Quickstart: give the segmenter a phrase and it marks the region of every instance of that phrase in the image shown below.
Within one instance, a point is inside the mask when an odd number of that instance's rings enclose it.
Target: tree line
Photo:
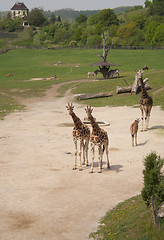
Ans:
[[[19,18],[11,19],[9,13],[6,19],[0,19],[0,31],[17,32],[25,32],[17,42],[21,45],[35,46],[54,47],[58,46],[63,47],[85,47],[102,48],[103,38],[102,39],[103,34],[109,35],[108,39],[107,46],[117,47],[118,46],[137,46],[144,47],[146,46],[151,47],[160,46],[158,47],[164,46],[164,0],[152,0],[154,1],[145,0],[145,7],[139,6],[129,9],[124,13],[115,15],[117,14],[111,9],[104,9],[100,11],[93,12],[93,13],[89,18],[86,14],[82,13],[76,17],[74,21],[70,23],[62,19],[61,15],[57,15],[53,12],[47,16],[43,10],[36,8],[31,10],[28,17],[28,21],[31,27],[24,29],[22,25],[22,19]]]

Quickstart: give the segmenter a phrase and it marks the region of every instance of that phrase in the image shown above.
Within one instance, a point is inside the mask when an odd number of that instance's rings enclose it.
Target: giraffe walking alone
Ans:
[[[79,170],[80,172],[82,169],[82,164],[88,166],[88,150],[90,135],[90,131],[89,127],[82,123],[82,121],[76,115],[73,110],[74,110],[74,106],[73,105],[68,103],[68,106],[66,106],[67,109],[69,114],[72,118],[74,123],[73,134],[73,139],[75,146],[75,161],[73,169],[74,170],[78,169],[77,168],[77,158],[78,152],[77,145],[77,141],[80,140],[79,159],[80,157]],[[83,151],[83,163],[81,163],[81,159],[82,149]]]
[[[142,70],[139,70],[138,75],[141,85],[141,90],[140,107],[142,116],[141,120],[142,118],[142,127],[141,131],[145,130],[146,131],[148,130],[150,114],[153,104],[153,100],[151,96],[149,96],[145,88],[145,86],[143,82],[142,76],[143,72]],[[145,114],[145,125],[144,122],[144,112]]]
[[[109,142],[107,132],[100,128],[98,124],[96,122],[92,114],[93,109],[91,109],[91,106],[87,106],[86,111],[88,118],[89,119],[92,126],[92,131],[90,139],[91,145],[92,157],[92,161],[90,173],[93,173],[94,166],[95,150],[95,145],[98,145],[99,163],[99,168],[98,172],[101,173],[102,169],[102,160],[104,147],[105,147],[107,159],[107,168],[111,168],[110,167],[109,159],[108,152],[109,154],[108,147]]]

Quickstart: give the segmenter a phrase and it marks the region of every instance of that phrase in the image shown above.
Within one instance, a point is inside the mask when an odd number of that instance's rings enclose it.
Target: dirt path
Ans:
[[[103,128],[108,132],[110,140],[110,155],[111,169],[107,170],[104,162],[102,175],[97,173],[97,166],[93,174],[89,174],[89,167],[85,168],[82,172],[72,170],[74,162],[74,147],[72,139],[72,127],[66,127],[64,123],[72,123],[72,120],[66,111],[65,107],[67,103],[72,101],[72,97],[68,94],[63,98],[56,98],[56,90],[57,86],[55,86],[47,92],[47,96],[36,101],[32,100],[28,101],[26,112],[16,112],[6,117],[5,120],[0,122],[0,206],[1,207],[0,216],[1,221],[0,228],[0,239],[3,240],[73,240],[86,240],[91,232],[96,230],[99,221],[107,211],[113,208],[117,203],[140,193],[142,186],[143,179],[142,175],[143,163],[143,157],[153,149],[164,158],[164,138],[162,134],[164,126],[164,112],[158,107],[153,107],[150,122],[150,130],[147,132],[139,132],[138,140],[139,146],[132,148],[129,130],[130,125],[136,117],[140,117],[140,110],[137,108],[123,107],[111,108],[107,107],[99,108],[94,108],[93,114],[96,119],[105,121],[111,124]],[[85,116],[84,107],[75,103],[75,112],[82,120]],[[91,161],[91,154],[89,150],[89,156]]]

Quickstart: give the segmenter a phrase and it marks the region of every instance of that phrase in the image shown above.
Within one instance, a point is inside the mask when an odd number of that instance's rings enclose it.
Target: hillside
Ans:
[[[67,9],[62,9],[52,12],[50,10],[48,11],[44,11],[44,13],[48,18],[51,17],[51,16],[53,12],[56,16],[60,16],[62,19],[63,20],[69,22],[73,22],[76,18],[78,16],[82,14],[86,15],[88,17],[92,16],[92,15],[100,12],[102,10],[86,10],[82,11],[82,10],[80,11],[72,9],[66,8]],[[118,7],[113,9],[116,14],[118,14],[125,13],[127,9],[128,10],[134,7],[126,6],[128,7]]]
[[[62,20],[72,23],[75,19],[77,19],[75,18],[81,14],[87,15],[85,16],[90,17],[92,15],[100,12],[100,10],[88,10],[80,11],[72,9],[66,8],[67,9],[63,9],[57,10],[53,12],[49,10],[48,11],[44,11],[45,16],[48,18],[50,18],[53,13],[57,16],[59,16],[63,19]],[[118,7],[113,9],[116,14],[118,14],[125,13],[127,9],[128,10],[134,7],[127,6],[125,7]],[[6,17],[9,12],[8,11],[4,12],[0,11],[0,19]]]

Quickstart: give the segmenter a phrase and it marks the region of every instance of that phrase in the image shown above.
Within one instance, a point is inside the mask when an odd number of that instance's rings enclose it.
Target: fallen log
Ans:
[[[83,94],[77,95],[75,96],[77,100],[84,100],[96,98],[100,98],[109,97],[113,96],[113,94],[109,92],[100,92],[98,93],[93,93]]]
[[[130,86],[121,87],[117,86],[116,91],[117,94],[124,93],[132,92],[131,91],[132,87]]]
[[[128,86],[122,87],[117,86],[116,91],[117,94],[126,93],[127,93],[131,92],[132,94],[131,90],[132,92],[132,86]],[[151,89],[150,84],[146,83],[145,85],[145,89],[148,90],[150,90]],[[141,85],[139,85],[136,92],[137,93],[141,91]]]

